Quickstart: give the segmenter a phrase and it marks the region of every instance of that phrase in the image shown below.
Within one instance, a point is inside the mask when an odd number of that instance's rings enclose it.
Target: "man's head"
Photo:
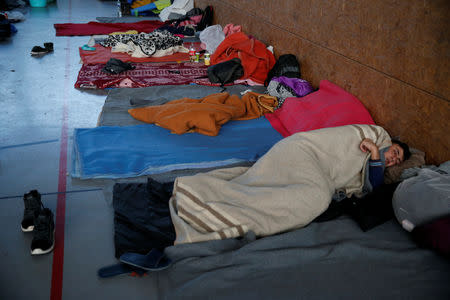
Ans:
[[[386,167],[394,166],[395,165],[399,164],[410,157],[411,153],[407,144],[397,140],[393,139],[392,144],[384,154]]]

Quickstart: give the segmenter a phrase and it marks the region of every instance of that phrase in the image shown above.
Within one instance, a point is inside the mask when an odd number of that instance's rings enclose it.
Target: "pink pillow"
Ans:
[[[318,91],[309,94],[300,98],[287,98],[281,108],[270,114],[265,115],[275,129],[281,134],[286,137],[298,132],[307,131],[329,127],[335,127],[353,124],[375,124],[370,114],[361,102],[353,95],[336,85],[327,80],[322,80]]]
[[[234,25],[230,23],[231,24],[227,24],[223,29],[223,31],[225,35],[226,36],[230,35],[234,33],[241,32],[241,26],[239,25]]]

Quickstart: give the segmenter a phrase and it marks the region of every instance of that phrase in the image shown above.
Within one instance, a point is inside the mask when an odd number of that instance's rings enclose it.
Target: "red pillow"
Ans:
[[[353,124],[375,124],[370,114],[361,102],[353,95],[336,85],[326,80],[322,80],[318,91],[309,94],[300,98],[287,98],[280,109],[271,114],[266,115],[272,126],[281,134],[286,137],[298,132],[307,131],[329,127],[335,127]]]

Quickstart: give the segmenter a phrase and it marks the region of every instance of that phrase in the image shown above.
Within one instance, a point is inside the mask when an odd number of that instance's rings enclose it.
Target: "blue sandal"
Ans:
[[[166,257],[164,253],[155,248],[148,253],[149,254],[144,255],[136,253],[130,253],[132,252],[122,254],[119,259],[121,262],[144,270],[153,271],[157,271],[165,269],[169,267],[171,263],[170,259]]]
[[[82,46],[81,49],[87,51],[95,51],[96,49],[95,47],[91,47],[86,44]]]

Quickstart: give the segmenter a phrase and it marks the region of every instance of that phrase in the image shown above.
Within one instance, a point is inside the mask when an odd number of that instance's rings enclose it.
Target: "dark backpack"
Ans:
[[[240,78],[244,75],[244,69],[239,58],[233,58],[233,59],[208,67],[207,74],[208,72],[208,77],[211,83],[220,83],[222,87],[225,84],[230,83]]]
[[[212,24],[214,11],[212,6],[207,6],[203,12],[202,18],[200,22],[198,23],[196,27],[197,31],[201,31]]]
[[[291,54],[286,54],[280,56],[273,67],[268,73],[267,77],[265,81],[265,85],[267,86],[273,77],[279,77],[281,76],[293,78],[301,78],[300,66],[295,55]]]

